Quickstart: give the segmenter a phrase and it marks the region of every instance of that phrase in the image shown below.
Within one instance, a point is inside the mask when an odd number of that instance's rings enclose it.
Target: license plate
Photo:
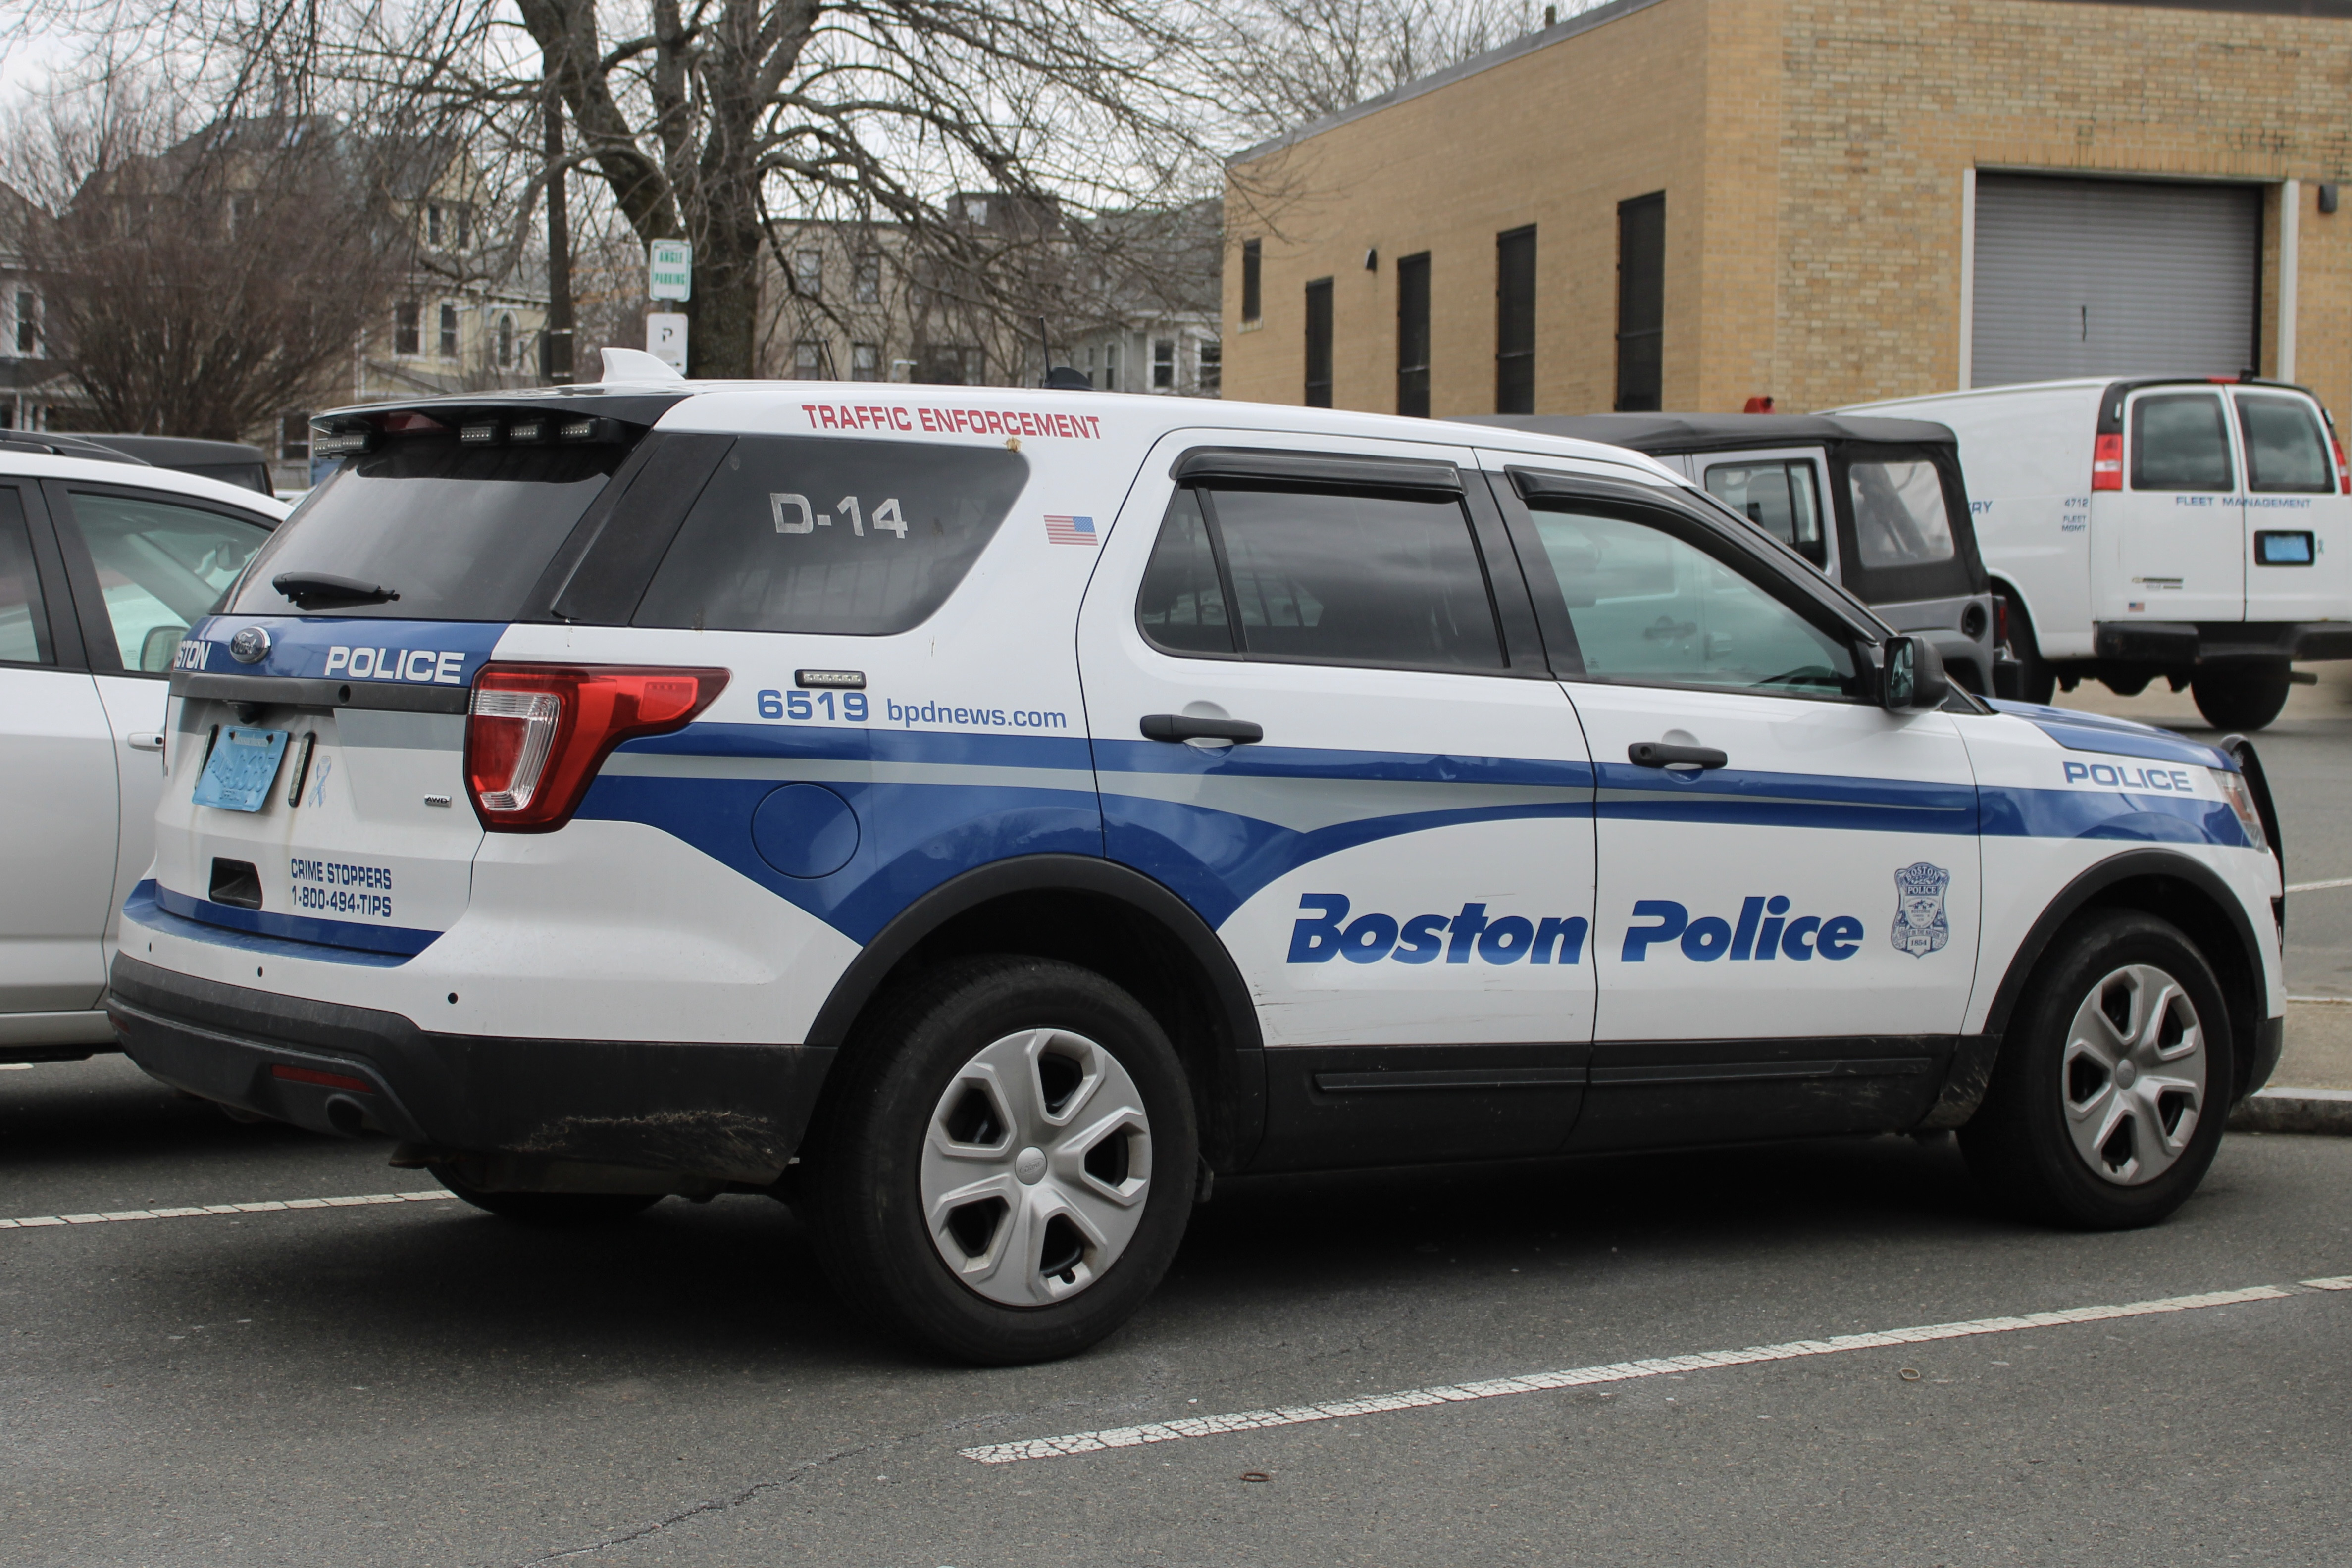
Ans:
[[[288,731],[225,727],[208,758],[194,792],[194,803],[244,812],[256,812],[265,805],[289,741]]]

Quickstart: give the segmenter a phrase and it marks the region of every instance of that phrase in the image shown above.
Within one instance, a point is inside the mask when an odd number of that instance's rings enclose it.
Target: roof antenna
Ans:
[[[1045,318],[1041,314],[1037,319],[1045,372],[1040,387],[1050,390],[1092,390],[1091,376],[1069,366],[1054,366],[1050,337]]]

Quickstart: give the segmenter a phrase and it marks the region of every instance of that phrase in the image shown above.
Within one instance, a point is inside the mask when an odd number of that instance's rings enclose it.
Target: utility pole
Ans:
[[[555,87],[554,62],[549,59],[546,69],[545,147],[548,162],[547,204],[549,300],[544,338],[542,374],[545,381],[560,385],[574,381],[574,322],[571,278],[562,99]]]

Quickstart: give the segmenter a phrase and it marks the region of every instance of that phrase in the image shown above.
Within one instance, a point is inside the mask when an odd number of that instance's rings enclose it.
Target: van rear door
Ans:
[[[2300,622],[2346,618],[2352,605],[2352,500],[2345,497],[2321,411],[2313,400],[2297,391],[2249,387],[2231,392],[2240,444],[2246,621]]]
[[[2131,392],[2126,409],[2126,488],[2099,497],[2093,572],[2095,622],[2235,622],[2245,618],[2245,551],[2239,499],[2239,470],[2221,392],[2215,388],[2170,385]]]

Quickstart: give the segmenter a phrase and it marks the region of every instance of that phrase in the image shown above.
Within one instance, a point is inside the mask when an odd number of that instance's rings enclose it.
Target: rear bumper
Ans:
[[[626,1166],[762,1185],[780,1176],[803,1134],[834,1052],[825,1047],[495,1038],[431,1033],[399,1014],[299,998],[179,975],[121,955],[115,959],[106,1009],[129,1056],[154,1077],[204,1097],[317,1131],[347,1134],[363,1126],[437,1148]]]
[[[2126,622],[2098,623],[2095,630],[2094,655],[2102,662],[2186,668],[2244,663],[2320,662],[2352,659],[2352,621],[2304,623]]]

